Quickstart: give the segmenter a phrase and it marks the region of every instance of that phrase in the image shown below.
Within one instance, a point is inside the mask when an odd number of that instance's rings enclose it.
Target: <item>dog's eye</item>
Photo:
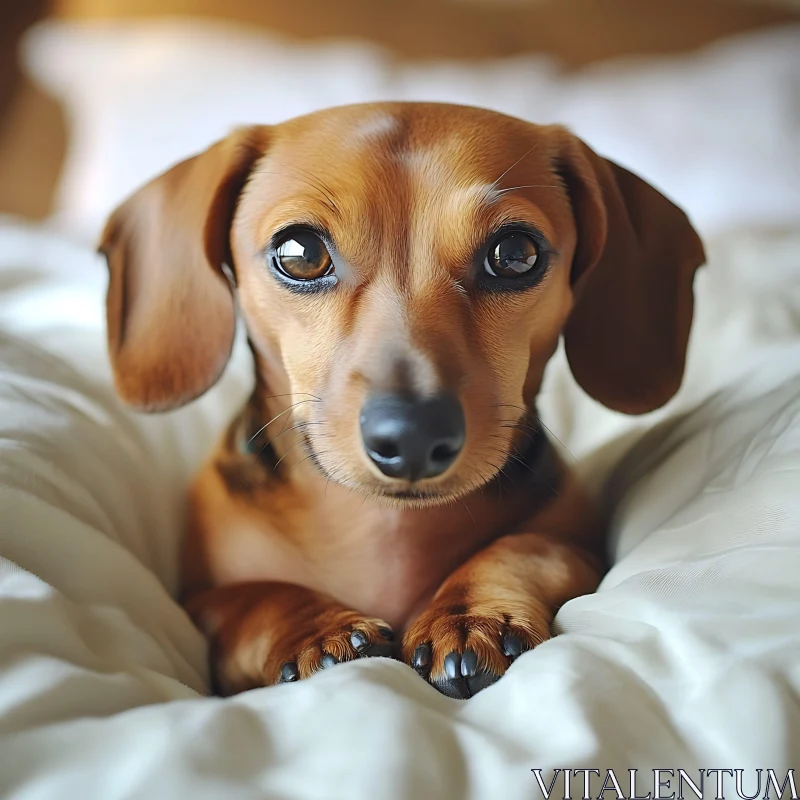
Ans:
[[[279,270],[294,280],[307,281],[315,280],[333,273],[333,265],[331,257],[326,247],[319,237],[310,232],[295,231],[275,248],[275,261]]]
[[[522,232],[512,232],[495,241],[490,247],[484,263],[484,268],[488,274],[494,277],[513,278],[522,276],[530,272],[536,265],[539,258],[539,251],[536,243],[530,236]]]

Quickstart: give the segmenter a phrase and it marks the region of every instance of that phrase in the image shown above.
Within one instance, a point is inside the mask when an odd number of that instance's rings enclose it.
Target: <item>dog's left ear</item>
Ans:
[[[561,131],[556,168],[567,184],[577,228],[577,243],[570,276],[576,301],[564,331],[566,352],[574,377],[588,394],[611,409],[630,414],[641,414],[662,406],[677,392],[682,379],[693,310],[693,275],[705,260],[702,242],[684,213],[645,181],[598,155],[568,131]]]
[[[179,407],[205,392],[220,376],[230,356],[235,334],[235,308],[230,288],[222,266],[225,262],[232,268],[229,243],[231,224],[242,188],[267,145],[268,128],[255,126],[238,130],[199,155],[179,163],[136,192],[113,213],[102,236],[100,251],[106,256],[110,277],[107,298],[108,345],[117,391],[124,401],[144,411],[159,411]]]

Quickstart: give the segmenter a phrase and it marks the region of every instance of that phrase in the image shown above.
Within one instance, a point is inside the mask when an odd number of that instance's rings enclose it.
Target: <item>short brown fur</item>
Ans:
[[[327,663],[386,652],[395,630],[398,655],[448,695],[467,697],[485,685],[447,676],[449,654],[475,653],[479,673],[502,676],[519,649],[530,649],[549,637],[552,618],[563,602],[594,590],[603,574],[603,533],[586,498],[548,443],[536,418],[535,401],[547,362],[564,334],[569,363],[578,382],[594,399],[625,413],[643,413],[664,404],[680,386],[692,312],[692,278],[704,258],[702,244],[683,213],[644,181],[599,156],[560,126],[542,127],[480,109],[434,104],[377,104],[331,109],[271,127],[248,127],[156,179],[114,212],[102,241],[111,273],[108,304],[109,344],[118,390],[124,399],[145,411],[176,407],[203,393],[218,379],[230,352],[235,326],[234,293],[256,359],[256,389],[192,487],[182,589],[190,614],[209,638],[214,687],[224,695],[279,681],[286,662],[303,679]],[[381,474],[367,458],[358,434],[359,410],[370,393],[397,391],[423,396],[445,391],[459,397],[468,431],[461,455],[443,475],[409,485]],[[278,229],[301,223],[327,231],[337,250],[337,287],[320,295],[291,294],[267,269],[263,252]],[[524,292],[483,292],[474,279],[487,237],[509,221],[533,227],[549,242],[550,266],[540,283]]]

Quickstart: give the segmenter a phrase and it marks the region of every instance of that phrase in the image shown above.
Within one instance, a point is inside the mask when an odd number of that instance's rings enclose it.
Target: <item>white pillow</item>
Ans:
[[[551,60],[533,56],[478,63],[440,62],[403,66],[385,52],[361,43],[291,44],[263,34],[196,20],[74,24],[47,22],[30,32],[23,52],[30,75],[65,104],[70,129],[70,146],[59,191],[57,220],[72,232],[94,242],[106,215],[126,194],[171,164],[205,147],[238,124],[275,122],[325,106],[373,100],[439,100],[484,106],[534,121],[566,123],[604,154],[642,174],[687,209],[705,234],[730,226],[800,223],[800,52],[800,25],[730,40],[685,57],[636,59],[617,62],[574,74],[562,74]]]

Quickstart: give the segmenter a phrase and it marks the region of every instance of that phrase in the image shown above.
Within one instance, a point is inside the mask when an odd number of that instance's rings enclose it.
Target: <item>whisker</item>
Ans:
[[[291,413],[286,416],[283,422],[283,424],[281,430],[281,434],[285,432],[286,431],[286,427],[291,418],[293,414],[294,408],[293,408]],[[270,442],[271,443],[272,439]]]
[[[323,424],[316,422],[307,422],[303,421],[305,422],[300,422],[290,428],[283,430],[271,439],[261,448],[260,453],[267,449],[271,444],[279,438],[286,433],[296,430],[305,426]]]
[[[289,392],[291,393],[278,394],[259,398],[263,400],[276,399],[284,397],[292,397],[298,395],[307,395],[317,401],[321,402],[321,398],[317,397],[317,396],[310,393],[304,392]]]
[[[514,404],[494,404],[490,407],[495,408],[513,408],[520,411],[526,415],[530,413],[530,409],[525,407]]]
[[[563,189],[563,186],[553,185],[532,184],[530,185],[522,185],[511,187],[504,189],[500,190],[496,190],[495,195],[503,195],[512,191],[521,189],[530,188],[544,188]]]
[[[501,174],[490,186],[490,190],[495,190],[497,186],[502,179],[504,177],[519,164],[532,152],[536,149],[538,145],[534,145]]]
[[[556,499],[560,496],[558,490],[553,486],[547,483],[539,482],[535,485],[543,487],[552,493],[552,494]]]
[[[261,434],[268,426],[284,415],[303,403],[314,402],[311,400],[302,400],[289,406],[270,420],[257,431],[247,442],[248,445],[253,442],[255,438]]]
[[[366,493],[363,497],[362,501],[357,510],[354,520],[358,518],[358,516],[362,509],[367,499]]]
[[[510,452],[508,457],[517,462],[533,474],[535,474],[535,470],[520,457]]]
[[[553,438],[570,457],[575,464],[579,461],[570,450],[566,446],[553,432],[540,418],[539,422],[542,426]]]
[[[520,426],[503,426],[501,427],[513,428],[520,431],[523,435],[532,445],[535,443],[536,437],[539,433],[539,431],[524,427]]]
[[[310,453],[305,457],[298,462],[290,466],[289,470],[290,472],[294,469],[298,467],[299,465],[312,458],[314,454]]]
[[[280,464],[292,450],[302,443],[302,439],[290,447],[284,454],[276,463],[273,468],[273,472],[277,470],[277,468]]]
[[[475,519],[471,511],[465,501],[460,497],[458,497],[459,502],[463,505],[470,517],[472,521],[473,525],[477,524],[476,523]]]

